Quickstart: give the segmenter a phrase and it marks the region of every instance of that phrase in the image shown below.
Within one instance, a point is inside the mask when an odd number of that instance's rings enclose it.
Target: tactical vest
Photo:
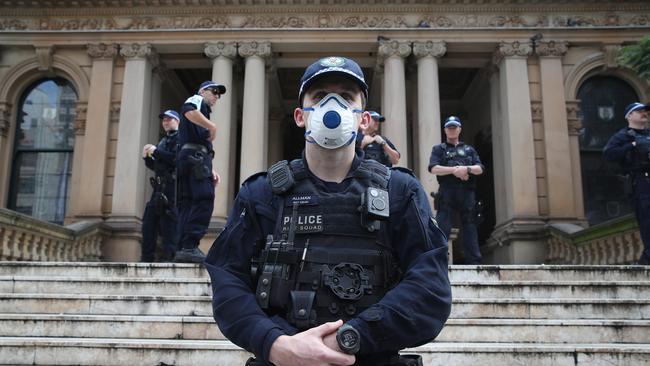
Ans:
[[[174,183],[176,172],[176,166],[173,164],[169,164],[161,159],[156,159],[154,163],[155,181],[153,185],[155,191],[164,191],[166,185]],[[173,131],[162,138],[157,145],[157,150],[176,154],[177,150],[177,139],[178,131]]]
[[[650,171],[650,131],[647,129],[645,129],[643,134],[633,129],[628,129],[627,133],[635,137],[636,145],[631,156],[632,160],[632,171],[641,171],[645,172]]]
[[[270,315],[279,315],[301,331],[323,323],[340,319],[348,320],[380,300],[399,281],[399,269],[394,253],[379,219],[387,219],[389,210],[388,194],[387,190],[390,170],[376,161],[362,159],[358,168],[348,174],[349,186],[342,192],[324,192],[316,187],[302,159],[288,163],[284,161],[276,164],[269,170],[268,177],[273,190],[283,203],[279,209],[274,238],[269,237],[258,258],[254,259],[253,275],[257,282],[256,298],[260,306]]]
[[[439,145],[443,152],[442,160],[440,165],[449,167],[458,166],[468,166],[473,165],[472,154],[472,150],[471,146],[465,144],[454,146],[448,146],[445,142]],[[450,175],[437,176],[437,180],[441,184],[456,186],[461,186],[469,188],[474,188],[476,184],[475,182],[475,178],[472,174],[467,181],[463,181],[453,175],[449,174]]]
[[[377,161],[382,164],[387,166],[391,166],[391,164],[387,154],[384,150],[382,145],[376,143],[372,143],[367,145],[364,149],[364,157],[367,159],[371,159]]]

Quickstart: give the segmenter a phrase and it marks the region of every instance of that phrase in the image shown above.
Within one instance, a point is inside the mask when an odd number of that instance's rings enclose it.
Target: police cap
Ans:
[[[305,92],[315,81],[326,75],[338,74],[349,78],[355,82],[360,88],[367,100],[368,94],[368,86],[365,81],[361,67],[354,61],[345,57],[331,56],[319,60],[307,67],[300,81],[299,100],[301,104]]]
[[[627,118],[632,112],[640,110],[650,110],[650,105],[644,104],[637,102],[628,105],[625,110],[625,116],[626,120]]]

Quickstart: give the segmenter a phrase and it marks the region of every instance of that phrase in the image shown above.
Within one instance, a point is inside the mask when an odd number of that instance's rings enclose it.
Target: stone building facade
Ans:
[[[621,105],[636,100],[648,101],[648,83],[617,63],[616,55],[621,46],[635,42],[650,31],[650,4],[645,1],[477,0],[59,0],[43,1],[9,0],[0,2],[0,206],[64,224],[101,219],[112,232],[101,249],[105,260],[138,260],[141,217],[149,193],[148,174],[140,157],[143,144],[159,140],[158,112],[167,108],[178,109],[204,79],[226,84],[228,91],[215,106],[211,119],[218,125],[214,162],[222,178],[215,200],[213,235],[225,219],[238,187],[250,174],[265,170],[273,161],[298,157],[303,142],[301,132],[292,123],[292,111],[297,105],[297,84],[304,66],[328,54],[350,57],[361,63],[370,86],[369,109],[378,110],[388,118],[382,130],[403,154],[399,165],[413,169],[428,192],[437,190],[435,179],[426,169],[432,145],[442,142],[441,119],[454,114],[463,119],[463,139],[477,147],[489,171],[479,182],[479,194],[485,202],[486,222],[481,226],[482,250],[488,263],[541,263],[546,256],[549,224],[566,223],[588,226],[629,212],[614,182],[612,173],[604,172],[596,157],[604,136],[623,124]],[[204,247],[210,244],[215,235],[205,238]]]

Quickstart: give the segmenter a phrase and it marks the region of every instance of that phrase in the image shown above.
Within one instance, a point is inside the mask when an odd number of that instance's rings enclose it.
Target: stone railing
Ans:
[[[101,245],[103,241],[111,232],[103,225],[101,220],[93,221],[82,221],[66,226],[62,226],[39,220],[4,208],[0,208],[0,260],[37,261],[101,261]]]
[[[592,265],[617,264],[630,264],[638,260],[643,247],[636,218],[631,214],[584,229],[579,226],[571,224],[549,224],[549,233],[550,233],[548,254],[545,262],[549,264],[569,264]]]

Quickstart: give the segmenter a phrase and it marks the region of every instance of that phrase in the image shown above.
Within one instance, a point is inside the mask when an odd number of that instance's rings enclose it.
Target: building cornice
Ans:
[[[287,5],[278,5],[276,0],[201,0],[202,6],[196,6],[196,0],[109,0],[101,1],[79,0],[33,1],[5,0],[0,3],[0,31],[109,31],[231,29],[373,29],[412,28],[455,29],[478,28],[511,29],[532,28],[541,29],[567,27],[592,29],[618,27],[650,27],[650,3],[643,1],[618,1],[613,8],[611,1],[589,0],[567,2],[563,0],[492,0],[488,3],[484,0],[449,0],[437,0],[435,4],[422,0],[338,0],[336,5],[314,5],[314,0],[286,0]]]

